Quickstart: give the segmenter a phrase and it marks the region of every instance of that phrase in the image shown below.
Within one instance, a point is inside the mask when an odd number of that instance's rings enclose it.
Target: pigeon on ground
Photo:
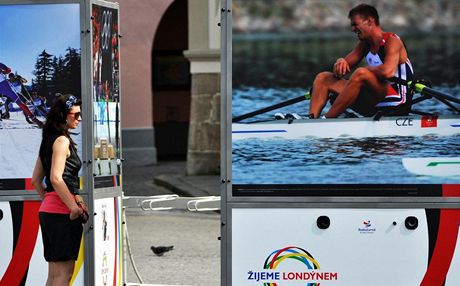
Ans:
[[[156,246],[151,246],[150,248],[153,252],[155,255],[159,256],[163,256],[164,253],[170,251],[175,247],[173,246],[162,246],[154,247]]]

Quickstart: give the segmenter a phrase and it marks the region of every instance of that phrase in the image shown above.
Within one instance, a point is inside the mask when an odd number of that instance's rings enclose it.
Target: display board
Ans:
[[[119,66],[119,51],[118,10],[114,8],[103,6],[96,4],[92,4],[92,84],[94,119],[93,118],[94,152],[94,173],[96,177],[111,176],[115,176],[120,175],[121,158],[120,123],[120,111],[119,107],[120,97]],[[98,183],[103,181],[102,177],[101,179],[96,179],[96,187],[99,187]]]
[[[316,75],[324,71],[330,71],[337,58],[346,56],[358,43],[357,35],[351,31],[348,11],[357,3],[334,1],[324,3],[316,1],[282,1],[278,2],[233,0],[228,2],[231,13],[231,55],[231,112],[232,116],[231,139],[231,163],[232,197],[255,196],[380,196],[443,197],[442,185],[453,185],[460,191],[460,112],[434,98],[415,102],[422,95],[414,94],[412,108],[422,112],[398,115],[388,114],[380,117],[362,116],[350,108],[336,119],[309,119],[311,91]],[[458,90],[450,85],[458,84],[458,80],[433,71],[444,69],[456,74],[456,67],[450,64],[459,50],[460,37],[452,30],[460,24],[453,21],[445,32],[439,34],[435,25],[414,31],[414,26],[399,23],[391,15],[404,5],[395,1],[387,5],[372,1],[379,12],[381,29],[401,34],[416,72],[421,77],[430,76],[434,84],[432,88],[458,98]],[[444,58],[435,63],[427,56],[435,50]],[[325,103],[323,115],[328,111],[334,99],[332,95]],[[406,9],[409,19],[419,13],[417,9]],[[440,7],[439,13],[450,13],[450,5]],[[259,112],[264,107],[274,107],[279,102],[281,107]],[[448,46],[452,53],[445,52],[440,46]],[[436,43],[436,48],[429,45],[426,39]],[[403,87],[409,99],[410,88]]]
[[[0,5],[0,15],[3,24],[0,34],[0,159],[0,192],[10,190],[25,190],[30,189],[30,179],[38,154],[42,131],[40,127],[44,122],[48,111],[57,96],[70,93],[81,99],[81,42],[80,3],[34,4]],[[72,136],[77,145],[80,158],[82,147],[82,131],[80,126]]]
[[[124,268],[123,263],[122,197],[121,188],[122,160],[120,102],[121,98],[120,87],[120,53],[119,8],[118,3],[97,0],[90,3],[91,24],[91,73],[92,117],[92,169],[94,181],[93,207],[94,211],[94,226],[93,239],[94,247],[92,255],[94,263],[94,285],[124,285],[125,281],[123,275]]]
[[[456,2],[430,3],[430,9],[412,9],[407,1],[368,1],[378,9],[382,30],[401,35],[418,78],[432,79],[432,85],[421,81],[408,86],[404,81],[407,110],[376,110],[375,114],[363,114],[351,109],[334,118],[313,118],[310,111],[317,74],[330,79],[334,61],[353,50],[363,33],[348,17],[349,10],[359,3],[351,1],[262,1],[224,0],[222,4],[222,55],[223,72],[221,83],[223,95],[222,162],[222,277],[223,285],[312,285],[399,285],[422,286],[459,284],[460,244],[459,240],[460,154],[460,123],[458,79],[448,75],[458,73],[454,63],[459,50],[458,21],[436,22],[438,15],[454,15]],[[327,94],[321,115],[326,115],[338,95]],[[447,98],[452,104],[447,104],[438,98]],[[365,60],[356,67],[366,66]],[[423,25],[416,19],[426,19]]]
[[[460,211],[447,209],[322,209],[263,208],[232,208],[232,261],[232,285],[276,285],[280,286],[293,285],[383,285],[405,285],[409,286],[424,285],[458,285],[460,278],[458,267],[460,260],[460,248],[459,231]]]
[[[121,223],[122,219],[121,208],[121,197],[116,197],[114,198],[99,199],[94,201],[94,210],[96,214],[94,221],[94,234],[95,258],[95,285],[122,285],[122,277],[123,267],[122,258],[123,251],[121,247],[122,246]]]
[[[42,285],[46,285],[47,276],[48,272],[46,270],[48,267],[47,263],[43,258],[43,246],[41,233],[37,214],[41,202],[29,200],[23,201],[0,201],[0,229],[3,233],[0,237],[0,243],[2,250],[0,257],[0,285],[23,285],[27,286]],[[84,285],[84,256],[83,237],[79,255],[76,262],[73,276],[71,282],[72,286]]]
[[[82,124],[71,135],[76,143],[82,163],[80,178],[81,193],[88,205],[90,217],[84,229],[79,256],[70,285],[123,285],[121,202],[121,158],[119,54],[119,8],[117,3],[93,0],[26,0],[20,1],[0,0],[0,15],[2,22],[0,37],[0,159],[0,228],[4,234],[0,240],[5,251],[0,252],[0,285],[46,285],[47,264],[43,257],[43,249],[38,221],[39,198],[30,181],[41,141],[42,125],[45,121],[48,110],[58,96],[71,93],[82,100]]]

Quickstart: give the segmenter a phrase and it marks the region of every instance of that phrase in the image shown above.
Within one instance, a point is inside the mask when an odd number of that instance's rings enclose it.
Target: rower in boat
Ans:
[[[405,46],[400,38],[395,34],[383,31],[379,23],[379,16],[377,10],[372,6],[365,4],[361,4],[351,9],[348,16],[351,22],[351,30],[356,33],[359,41],[354,49],[346,57],[337,59],[331,72],[322,72],[317,75],[314,81],[309,110],[310,118],[319,118],[329,98],[329,94],[332,93],[332,107],[324,114],[325,118],[336,118],[349,108],[364,116],[373,116],[381,109],[398,109],[399,115],[407,114],[410,109],[411,94],[405,85],[389,81],[392,77],[412,81],[413,71]],[[344,79],[360,62],[364,57],[368,66],[356,68],[348,79]]]
[[[374,7],[362,3],[349,11],[349,16],[353,30],[358,36],[359,42],[353,51],[344,58],[338,59],[332,72],[321,72],[314,81],[312,90],[300,96],[253,111],[232,118],[232,141],[251,138],[275,138],[298,139],[312,136],[322,138],[400,136],[419,136],[432,135],[447,136],[460,134],[460,99],[456,97],[434,89],[426,82],[413,79],[413,70],[403,42],[395,34],[384,32],[380,26],[378,13]],[[276,113],[273,120],[254,120],[246,123],[243,120],[284,107],[295,104],[305,100],[310,100],[309,114],[307,118],[293,114]],[[440,114],[414,108],[419,102],[435,99],[448,106],[454,115]],[[337,95],[331,107],[325,115],[326,119],[314,120],[308,118],[321,118],[321,112],[328,100],[331,92]],[[348,80],[344,78],[364,57],[369,66],[357,68]],[[349,107],[364,117],[348,118],[354,116],[345,116]]]

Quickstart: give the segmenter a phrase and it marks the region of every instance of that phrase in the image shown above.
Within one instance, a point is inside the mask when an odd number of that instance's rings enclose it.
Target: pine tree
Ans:
[[[51,102],[53,102],[56,93],[65,94],[70,93],[80,97],[81,93],[81,56],[79,50],[74,48],[68,47],[64,56],[58,57],[48,54],[44,49],[37,58],[37,61],[33,73],[35,77],[32,81],[32,86],[40,95],[44,95]]]
[[[35,65],[35,69],[32,73],[37,77],[33,82],[34,85],[39,94],[47,97],[48,100],[51,97],[50,92],[50,88],[53,72],[53,62],[52,55],[48,54],[44,49],[37,58],[37,61]]]
[[[53,57],[53,70],[52,83],[54,88],[53,89],[52,94],[60,93],[62,94],[67,93],[66,80],[66,74],[65,69],[64,60],[62,56],[59,56],[59,58],[55,57]]]
[[[65,80],[67,88],[66,92],[71,93],[77,96],[81,96],[81,56],[79,50],[74,48],[68,47],[65,55],[63,61],[65,73]]]

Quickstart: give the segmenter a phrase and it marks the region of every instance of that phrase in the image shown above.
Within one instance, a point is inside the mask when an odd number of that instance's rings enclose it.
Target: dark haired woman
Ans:
[[[73,273],[75,262],[77,258],[83,229],[81,217],[84,213],[77,203],[82,202],[82,198],[78,195],[79,185],[78,173],[81,167],[81,162],[76,150],[76,145],[69,134],[69,129],[77,128],[81,120],[81,101],[74,96],[69,94],[59,96],[48,113],[46,122],[43,128],[42,140],[39,153],[33,173],[32,182],[36,190],[43,200],[39,212],[39,216],[44,248],[44,256],[49,265],[48,272],[47,286],[62,285],[68,285]],[[45,178],[45,185],[42,183]]]

